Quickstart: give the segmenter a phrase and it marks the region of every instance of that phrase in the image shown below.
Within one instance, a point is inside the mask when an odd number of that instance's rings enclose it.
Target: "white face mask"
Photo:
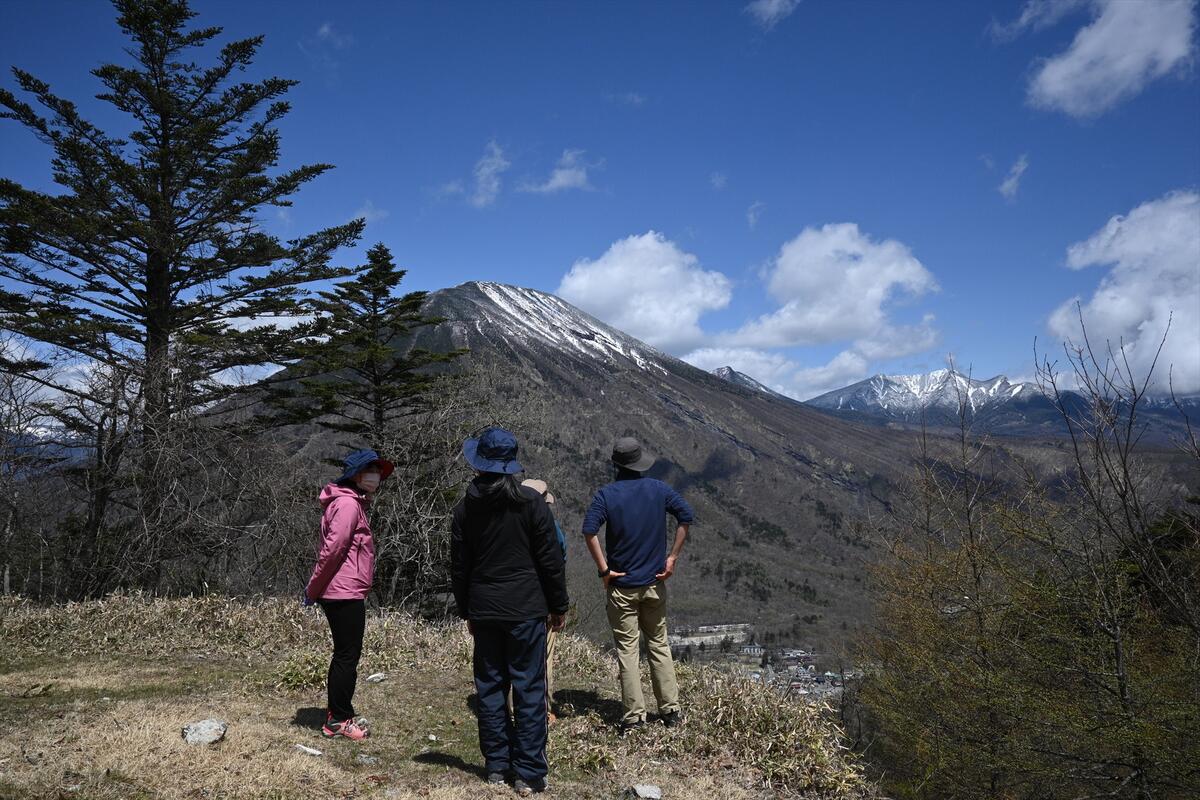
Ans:
[[[370,472],[361,474],[358,480],[359,484],[365,491],[372,492],[377,490],[382,480],[380,474],[375,472]]]

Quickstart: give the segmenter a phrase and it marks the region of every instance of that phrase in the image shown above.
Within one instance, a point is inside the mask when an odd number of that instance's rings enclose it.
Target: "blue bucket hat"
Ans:
[[[517,440],[512,433],[501,428],[488,428],[481,433],[479,437],[466,440],[463,445],[463,454],[467,462],[474,468],[482,472],[506,474],[515,474],[525,470],[516,459],[518,448]]]
[[[337,479],[338,483],[348,481],[364,470],[373,465],[378,467],[382,478],[386,479],[394,470],[394,464],[390,461],[380,457],[376,451],[368,449],[360,449],[350,453],[344,460],[344,473]]]

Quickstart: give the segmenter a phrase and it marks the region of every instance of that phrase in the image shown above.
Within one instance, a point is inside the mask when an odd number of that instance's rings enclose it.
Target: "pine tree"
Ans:
[[[85,120],[74,103],[54,94],[46,83],[14,67],[15,81],[45,112],[0,88],[0,116],[20,123],[52,148],[53,179],[64,191],[49,195],[0,178],[0,327],[34,344],[34,356],[19,359],[0,356],[0,368],[38,383],[66,402],[51,410],[67,430],[88,430],[95,425],[80,408],[110,407],[114,401],[77,379],[80,371],[105,370],[130,391],[130,416],[120,424],[122,432],[137,431],[140,460],[137,507],[156,518],[164,504],[160,456],[171,446],[176,427],[197,414],[214,412],[238,389],[227,380],[231,370],[288,361],[294,342],[312,332],[304,325],[284,330],[262,322],[295,313],[306,284],[347,274],[329,264],[333,251],[358,240],[365,222],[358,220],[284,242],[262,230],[261,213],[289,204],[291,195],[332,167],[321,163],[278,172],[280,137],[275,125],[290,109],[282,97],[296,82],[279,78],[243,83],[235,75],[250,66],[263,37],[226,43],[208,67],[189,60],[189,55],[214,41],[221,29],[188,27],[195,14],[184,0],[115,0],[118,23],[131,42],[132,65],[106,64],[92,71],[105,88],[97,97],[125,116],[133,130],[125,138]],[[86,534],[94,539],[107,513],[94,497]]]
[[[415,291],[396,297],[395,292],[408,271],[398,268],[389,249],[380,242],[369,249],[366,262],[352,279],[337,283],[332,290],[322,291],[307,304],[317,316],[320,336],[298,346],[299,361],[292,370],[290,381],[271,388],[268,404],[274,408],[276,423],[316,422],[324,428],[352,435],[354,443],[363,442],[380,451],[394,441],[402,419],[424,411],[431,399],[427,394],[437,378],[424,367],[453,360],[460,352],[438,353],[419,348],[398,349],[397,345],[414,329],[439,322],[439,318],[422,316],[421,308],[428,293]]]

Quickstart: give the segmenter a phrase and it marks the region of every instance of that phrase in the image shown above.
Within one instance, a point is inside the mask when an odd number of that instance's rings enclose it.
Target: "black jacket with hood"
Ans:
[[[464,619],[498,621],[523,621],[546,616],[550,613],[563,614],[568,610],[565,568],[551,510],[535,490],[522,486],[521,491],[528,501],[517,504],[503,490],[488,492],[489,485],[496,477],[484,474],[471,482],[463,499],[454,509],[451,527],[451,579],[458,615]]]

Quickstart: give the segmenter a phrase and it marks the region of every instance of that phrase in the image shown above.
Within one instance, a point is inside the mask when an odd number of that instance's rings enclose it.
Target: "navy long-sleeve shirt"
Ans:
[[[692,509],[677,491],[662,481],[640,476],[623,476],[596,492],[586,513],[582,530],[585,535],[596,535],[602,526],[606,526],[606,552],[609,569],[627,574],[612,581],[613,585],[628,587],[648,586],[656,582],[656,575],[665,569],[667,550],[665,515],[670,513],[679,524],[691,524],[694,518]]]

